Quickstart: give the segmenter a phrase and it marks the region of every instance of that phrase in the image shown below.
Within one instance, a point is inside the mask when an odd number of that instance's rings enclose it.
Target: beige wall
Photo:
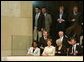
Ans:
[[[32,41],[32,1],[1,1],[1,54],[2,56],[6,56],[11,55],[13,51],[12,52],[13,46],[15,48],[16,47],[21,50],[18,46],[19,44],[21,48],[24,47],[26,47],[26,49],[22,49],[23,51],[27,49],[27,47],[29,47],[27,44],[27,43],[31,43]],[[27,38],[28,37],[27,41],[26,39],[25,42],[26,43],[23,42],[24,40],[21,38],[25,38],[23,39]],[[21,39],[23,40],[22,42],[21,40],[21,43],[18,39],[22,40]],[[16,37],[15,39],[13,38]],[[25,44],[21,44],[23,43],[24,43]],[[23,54],[22,52],[21,54]],[[17,43],[14,43],[15,42]]]

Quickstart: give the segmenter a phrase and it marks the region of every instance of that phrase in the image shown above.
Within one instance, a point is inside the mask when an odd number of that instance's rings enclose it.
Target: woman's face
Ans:
[[[34,49],[36,46],[37,48],[37,43],[35,41],[33,44]]]
[[[51,44],[51,41],[49,41],[47,42],[48,46],[51,46],[52,42]]]

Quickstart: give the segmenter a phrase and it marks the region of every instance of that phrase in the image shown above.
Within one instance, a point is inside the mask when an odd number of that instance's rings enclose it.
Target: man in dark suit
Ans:
[[[45,18],[43,14],[41,13],[41,9],[38,7],[36,7],[35,10],[36,14],[34,18],[34,40],[40,41],[39,40],[41,36],[42,38],[42,31],[44,30],[45,26]],[[38,36],[38,40],[37,38]]]
[[[80,45],[77,45],[76,43],[76,39],[74,38],[72,38],[70,44],[73,45],[69,48],[69,52],[68,52],[70,56],[79,56],[83,55],[83,50]]]
[[[66,32],[65,31],[66,27],[67,16],[65,12],[64,11],[64,7],[62,6],[61,5],[58,13],[56,17],[57,23],[56,28],[57,32],[62,31]]]
[[[70,46],[69,41],[68,43],[68,38],[64,36],[64,32],[63,31],[59,31],[58,35],[59,33],[59,38],[61,41],[63,46],[65,46],[67,48],[71,47]],[[58,40],[57,38],[56,42]]]
[[[66,34],[70,37],[76,37],[77,39],[78,44],[79,42],[80,36],[82,32],[83,28],[82,30],[82,26],[83,22],[82,23],[83,19],[82,21],[82,16],[80,12],[78,12],[78,7],[76,6],[74,6],[73,11],[70,15],[69,18],[70,28],[69,26],[66,30]]]
[[[40,51],[41,53],[41,55],[44,49],[47,45],[47,41],[49,37],[48,38],[48,34],[47,31],[44,31],[43,33],[43,37],[41,37],[39,43],[39,47],[41,51]]]
[[[80,12],[78,12],[78,7],[76,6],[74,6],[73,11],[70,16],[69,18],[70,18],[69,20],[71,23],[72,26],[75,22],[76,23],[80,25],[82,25],[82,16]]]

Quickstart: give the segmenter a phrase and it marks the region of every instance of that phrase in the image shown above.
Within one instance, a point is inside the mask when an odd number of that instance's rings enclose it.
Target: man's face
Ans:
[[[35,41],[33,44],[34,47],[37,47],[37,43]]]
[[[35,12],[38,13],[40,12],[40,9],[36,8],[35,7]]]
[[[63,9],[60,9],[60,13],[63,13]]]
[[[45,33],[44,31],[43,36],[47,37],[48,33],[46,31]]]
[[[46,8],[43,8],[42,11],[44,13],[46,13]]]
[[[74,7],[73,11],[77,13],[78,12],[78,8],[76,7]]]
[[[63,37],[63,32],[59,32],[59,37]]]
[[[76,43],[76,41],[75,40],[71,40],[72,45],[75,45]]]

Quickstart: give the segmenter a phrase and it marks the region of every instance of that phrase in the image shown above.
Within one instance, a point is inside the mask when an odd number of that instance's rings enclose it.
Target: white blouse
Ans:
[[[43,52],[43,54],[48,54],[50,56],[54,56],[55,54],[55,47],[53,46],[48,47],[50,46],[45,47],[45,48]]]
[[[40,49],[37,47],[33,53],[33,47],[30,47],[30,50],[29,48],[27,54],[31,54],[35,56],[39,56],[40,54]]]

